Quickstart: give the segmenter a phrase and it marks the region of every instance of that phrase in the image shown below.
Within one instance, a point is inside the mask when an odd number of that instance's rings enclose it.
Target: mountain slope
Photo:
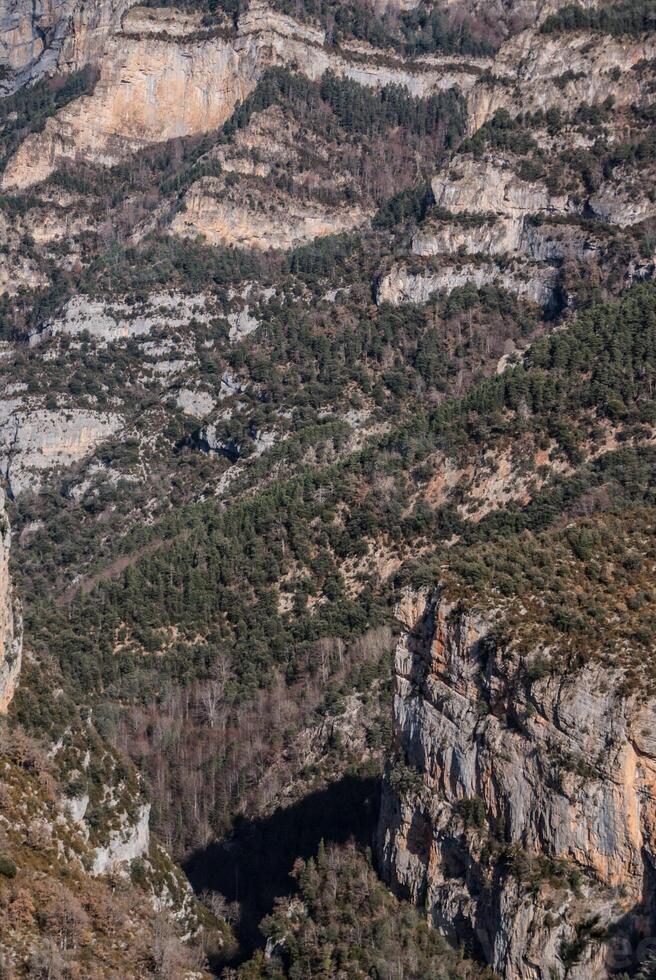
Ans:
[[[57,968],[92,976],[115,954],[93,902],[117,917],[122,974],[239,969],[243,976],[363,975],[382,966],[368,947],[400,948],[395,975],[552,977],[605,975],[618,943],[635,970],[652,921],[651,654],[651,531],[654,477],[654,24],[650,2],[590,5],[285,3],[63,4],[31,12],[12,6],[4,15],[0,236],[0,466],[13,528],[12,577],[25,611],[22,664],[20,613],[11,614],[4,550],[0,546],[0,707],[7,709],[5,773],[17,831],[6,843],[16,870],[1,900],[12,904],[19,885],[37,907],[50,887],[68,896],[64,855],[82,898],[76,937]],[[10,970],[36,976],[51,926],[32,912],[3,935]],[[50,832],[32,839],[23,803],[33,797]],[[423,920],[444,931],[474,962],[451,952]],[[127,902],[139,909],[137,932],[124,919]],[[184,867],[204,905],[195,902],[174,859]],[[398,897],[373,878],[372,861]],[[152,958],[165,945],[174,967]],[[354,894],[352,916],[335,911]]]

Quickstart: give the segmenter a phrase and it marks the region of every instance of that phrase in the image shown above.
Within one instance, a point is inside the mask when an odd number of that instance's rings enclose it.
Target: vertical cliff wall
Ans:
[[[0,65],[3,69],[0,79],[0,95],[7,94],[54,71],[73,71],[98,58],[109,33],[118,27],[122,14],[135,0],[95,0],[82,4],[75,0],[36,0],[28,6],[20,0],[0,0]]]
[[[20,672],[22,643],[22,628],[20,612],[18,605],[13,596],[9,574],[9,554],[11,534],[8,520],[4,506],[5,501],[4,492],[0,489],[0,713],[5,713],[13,696]]]
[[[566,674],[545,670],[546,649],[520,653],[509,638],[500,641],[500,620],[494,611],[465,611],[438,592],[408,595],[398,610],[403,629],[396,655],[396,688],[394,701],[395,755],[387,767],[379,832],[379,859],[383,874],[397,890],[425,908],[431,922],[491,964],[503,978],[601,977],[636,962],[636,943],[653,933],[656,838],[656,704],[629,690],[622,672],[597,660]]]

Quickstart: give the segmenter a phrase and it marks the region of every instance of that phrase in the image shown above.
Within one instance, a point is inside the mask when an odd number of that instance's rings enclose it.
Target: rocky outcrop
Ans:
[[[77,0],[36,0],[28,10],[22,0],[4,0],[0,5],[0,64],[4,69],[0,82],[0,94],[7,94],[54,71],[73,71],[96,59],[103,48],[108,32],[117,27],[122,14],[133,0],[95,0],[82,4]]]
[[[143,804],[134,820],[126,820],[121,828],[111,832],[106,843],[95,850],[92,867],[92,873],[96,875],[103,874],[119,865],[124,865],[148,853],[150,837],[149,830],[149,824],[150,804]]]
[[[607,274],[602,267],[616,252],[609,243],[617,241],[617,232],[584,219],[592,215],[623,226],[649,216],[649,202],[632,192],[611,185],[589,201],[550,191],[542,180],[523,180],[517,173],[518,161],[509,154],[501,156],[490,153],[480,158],[465,153],[454,155],[449,166],[431,180],[434,205],[412,238],[412,253],[424,257],[451,256],[441,268],[433,261],[433,271],[400,276],[397,269],[382,281],[379,295],[390,302],[424,301],[434,291],[461,285],[465,277],[478,286],[496,280],[508,290],[544,305],[562,303],[565,292],[555,293],[556,285],[563,286],[563,268],[588,267],[586,272],[600,282]],[[467,255],[478,257],[477,267],[468,269],[461,261]],[[459,269],[455,264],[454,255],[461,259]]]
[[[251,314],[247,304],[242,310],[228,314],[227,318],[230,325],[229,340],[236,342],[241,340],[259,328],[260,322],[256,317]]]
[[[41,60],[43,66],[56,62],[56,50],[61,44],[67,28],[71,4],[62,3],[35,4],[31,16],[26,16],[25,4],[18,0],[5,0],[0,11],[0,61],[9,79],[3,77],[2,92],[12,91],[30,77],[38,76],[40,70],[37,66]],[[51,35],[51,44],[47,45],[45,36],[48,31]]]
[[[22,623],[20,609],[13,595],[9,571],[9,554],[11,537],[9,524],[4,505],[5,501],[4,492],[0,489],[0,714],[5,714],[13,697],[21,668],[22,642]]]
[[[481,160],[471,157],[459,155],[448,170],[435,176],[430,184],[435,203],[453,214],[477,213],[503,215],[509,218],[544,212],[561,213],[566,212],[568,203],[565,195],[552,195],[542,183],[521,180],[503,158],[489,157]]]
[[[634,67],[641,62],[650,62],[656,55],[656,39],[652,33],[636,39],[598,34],[591,40],[590,32],[569,32],[546,35],[531,27],[507,41],[498,52],[487,75],[482,75],[478,83],[467,90],[468,130],[472,134],[501,108],[506,108],[512,114],[557,106],[568,112],[579,103],[602,103],[611,92],[617,108],[641,103],[647,96],[646,89]]]
[[[59,799],[58,806],[60,812],[72,826],[72,831],[83,837],[85,866],[94,875],[104,874],[113,869],[126,870],[131,862],[148,854],[150,845],[149,819],[150,805],[146,799],[143,780],[131,765],[120,759],[115,751],[101,741],[89,720],[86,725],[79,727],[72,726],[51,748],[50,755],[54,765],[60,770],[65,781],[65,791]]]
[[[7,478],[11,493],[15,496],[29,489],[37,489],[48,471],[58,467],[70,465],[86,457],[96,445],[119,431],[122,423],[120,417],[112,413],[103,413],[80,409],[49,410],[41,409],[30,411],[15,410],[8,414],[3,424],[0,402],[0,472]]]
[[[652,198],[651,190],[654,180],[655,172],[651,169],[642,175],[639,187],[633,186],[632,174],[626,171],[618,171],[614,176],[613,182],[605,182],[589,200],[590,208],[595,217],[622,227],[634,225],[656,215],[656,204]]]
[[[588,261],[597,254],[604,239],[601,228],[597,234],[578,225],[575,220],[570,223],[549,222],[548,218],[544,220],[487,217],[483,214],[480,221],[466,222],[447,220],[424,223],[413,237],[412,251],[419,256],[460,255],[515,256],[519,255],[534,263],[546,262],[557,263],[564,259],[580,262]]]
[[[61,333],[73,336],[86,334],[98,341],[110,342],[147,335],[155,328],[177,329],[186,326],[192,318],[205,323],[208,318],[206,311],[206,297],[201,294],[186,296],[178,292],[152,292],[140,305],[130,305],[117,301],[111,303],[76,295],[66,305],[61,316],[47,323],[43,330],[30,336],[30,346],[36,345],[46,338]]]
[[[267,68],[278,65],[294,65],[314,80],[330,70],[372,87],[396,82],[418,96],[457,85],[464,89],[474,84],[479,68],[451,59],[426,59],[410,64],[377,51],[341,53],[326,47],[324,33],[275,12],[257,0],[240,19],[237,32],[199,30],[193,18],[177,20],[176,30],[170,33],[159,11],[140,11],[125,18],[122,32],[108,29],[104,50],[99,62],[100,76],[93,95],[77,100],[47,121],[44,131],[28,137],[10,161],[3,177],[3,188],[20,189],[38,183],[64,162],[79,159],[109,165],[154,142],[216,130],[231,114],[236,104],[247,96]],[[72,42],[71,62],[81,59]]]
[[[493,214],[488,217],[481,215],[481,220],[469,223],[446,220],[424,223],[413,236],[412,250],[416,255],[427,256],[461,253],[496,255],[510,254],[519,250],[523,228],[523,220],[514,218],[499,218]]]
[[[318,203],[296,200],[292,196],[268,193],[267,199],[255,201],[249,206],[242,200],[229,198],[225,193],[223,179],[206,177],[195,183],[186,196],[184,209],[177,214],[171,226],[173,232],[183,237],[202,236],[211,244],[233,245],[242,248],[263,250],[276,249],[291,249],[318,237],[350,230],[363,222],[366,216],[359,208],[332,209]]]
[[[433,292],[462,284],[467,255],[476,259],[477,267],[467,273],[468,280],[478,286],[495,280],[514,294],[529,298],[553,313],[577,302],[577,290],[582,280],[599,285],[613,281],[652,277],[653,258],[646,252],[647,264],[637,267],[636,239],[629,226],[648,220],[656,213],[649,189],[653,175],[649,167],[623,168],[601,184],[595,195],[579,183],[575,173],[557,183],[546,176],[527,180],[518,174],[530,172],[514,152],[489,149],[483,153],[457,152],[431,183],[433,202],[412,237],[412,253],[428,260],[425,270],[406,276],[395,270],[381,282],[380,296],[390,302],[423,302]],[[546,130],[533,132],[537,143],[544,141],[543,152],[561,153],[561,147]],[[560,138],[574,142],[575,132]],[[553,189],[559,186],[569,188],[567,193]],[[443,256],[443,266],[434,260]]]
[[[519,262],[509,269],[488,261],[473,263],[462,262],[457,264],[446,261],[441,267],[414,271],[402,265],[394,266],[379,282],[376,293],[377,304],[425,303],[440,292],[448,293],[461,286],[472,284],[479,288],[485,285],[496,284],[519,296],[545,307],[552,302],[557,281],[556,271],[549,267],[523,266]]]
[[[176,404],[184,413],[192,417],[201,418],[209,414],[215,406],[215,399],[209,391],[203,389],[182,387],[176,394]]]
[[[250,85],[241,83],[236,54],[231,43],[221,38],[183,43],[159,37],[148,38],[146,42],[136,38],[114,36],[108,42],[108,47],[100,66],[100,77],[93,95],[79,99],[48,120],[43,132],[28,137],[8,165],[3,178],[4,188],[24,188],[45,179],[55,167],[67,160],[83,159],[109,165],[151,143],[216,128],[228,118],[236,101],[247,94]]]
[[[551,261],[569,258],[583,259],[592,246],[586,247],[591,234],[584,235],[575,225],[580,206],[570,202],[566,195],[552,194],[542,182],[524,180],[517,176],[510,162],[504,158],[491,156],[481,159],[465,155],[457,155],[447,170],[434,177],[431,184],[433,198],[440,218],[425,221],[413,237],[412,249],[415,254],[426,256],[459,253],[495,256],[519,254],[534,262]],[[552,227],[549,223],[550,219],[573,220],[574,228],[562,224]]]
[[[402,633],[396,653],[394,712],[395,755],[386,772],[378,840],[380,867],[388,882],[426,909],[430,922],[488,961],[500,976],[534,980],[599,977],[630,964],[619,931],[609,945],[600,941],[606,928],[630,925],[640,935],[653,933],[654,869],[656,854],[656,703],[630,691],[621,671],[596,660],[568,673],[548,671],[548,651],[538,645],[528,651],[503,636],[503,616],[493,609],[466,610],[439,590],[429,593],[407,593],[398,610]]]

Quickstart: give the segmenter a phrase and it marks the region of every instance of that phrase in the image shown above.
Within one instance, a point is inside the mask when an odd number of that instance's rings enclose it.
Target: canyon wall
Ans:
[[[77,0],[35,0],[28,11],[22,0],[0,0],[0,64],[4,69],[0,82],[0,94],[5,95],[54,71],[74,71],[97,59],[104,47],[108,34],[120,24],[121,16],[134,0],[93,0],[89,3],[80,4]]]
[[[22,626],[20,610],[13,595],[9,571],[9,556],[11,536],[9,524],[4,505],[5,503],[4,493],[0,489],[0,714],[6,713],[13,696],[20,672],[22,648]]]
[[[411,60],[358,43],[337,48],[327,45],[324,30],[299,23],[256,0],[240,18],[237,30],[204,27],[199,16],[165,9],[131,8],[127,0],[105,1],[80,9],[63,5],[31,19],[5,13],[5,52],[0,48],[0,59],[25,79],[38,77],[40,59],[49,70],[71,71],[91,62],[99,66],[100,77],[93,94],[75,101],[48,120],[43,132],[30,135],[10,162],[3,177],[4,189],[21,189],[37,183],[66,161],[82,159],[107,166],[152,143],[211,131],[219,127],[252,90],[268,67],[293,66],[314,80],[329,70],[370,87],[399,84],[418,97],[455,87],[467,95],[470,133],[474,132],[501,107],[514,112],[531,109],[604,101],[611,89],[617,107],[640,102],[644,93],[636,66],[655,58],[655,39],[626,40],[603,37],[591,44],[588,32],[544,36],[535,26],[506,41],[494,59],[435,56]]]
[[[637,66],[652,59],[656,51],[656,41],[652,33],[638,38],[597,35],[592,42],[589,31],[545,34],[532,27],[509,39],[501,48],[495,57],[489,73],[484,74],[467,93],[469,133],[473,133],[500,109],[505,108],[512,114],[557,106],[567,111],[581,102],[602,103],[611,93],[617,108],[641,103],[646,93]],[[530,105],[526,100],[530,93]]]
[[[604,976],[609,969],[629,966],[626,929],[638,937],[653,934],[656,839],[656,703],[629,687],[622,672],[596,661],[565,672],[543,670],[548,651],[539,648],[521,654],[503,634],[497,610],[465,610],[439,591],[407,594],[398,610],[403,632],[396,651],[394,714],[396,756],[387,767],[378,840],[380,867],[387,881],[424,908],[432,924],[485,960],[502,976],[538,980]]]
[[[215,130],[229,118],[236,104],[249,94],[268,67],[295,66],[313,80],[330,70],[372,87],[393,83],[402,85],[418,97],[456,85],[464,90],[474,84],[481,66],[450,58],[427,58],[410,63],[401,58],[369,48],[335,50],[326,46],[324,31],[300,24],[257,1],[240,18],[236,34],[227,30],[203,28],[199,18],[143,8],[129,10],[121,19],[117,10],[99,17],[105,27],[91,34],[84,27],[69,34],[60,61],[67,70],[91,60],[99,66],[100,76],[93,94],[77,100],[48,120],[43,131],[27,138],[7,166],[2,185],[5,189],[19,190],[43,180],[57,167],[68,161],[81,160],[108,166],[153,143]],[[105,38],[102,55],[99,50],[101,34]]]

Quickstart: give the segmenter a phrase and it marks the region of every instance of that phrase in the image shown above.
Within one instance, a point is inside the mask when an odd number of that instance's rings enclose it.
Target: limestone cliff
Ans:
[[[20,611],[12,592],[9,570],[10,529],[4,506],[4,493],[0,489],[0,714],[5,714],[14,694],[20,670],[22,647],[22,627]]]
[[[3,188],[22,189],[43,180],[64,161],[80,159],[108,165],[152,143],[212,131],[226,121],[237,103],[250,93],[266,69],[278,65],[295,65],[312,80],[321,77],[328,69],[372,87],[396,82],[418,96],[457,85],[464,91],[478,78],[479,67],[452,59],[425,59],[412,63],[378,52],[345,49],[339,53],[326,47],[324,32],[274,12],[259,0],[240,18],[237,31],[201,29],[200,22],[192,17],[167,18],[158,10],[129,10],[120,27],[112,30],[116,17],[107,26],[102,56],[92,58],[99,63],[100,77],[93,95],[75,101],[48,121],[43,132],[28,137],[8,165],[3,178]],[[72,36],[69,64],[77,66],[84,58]]]
[[[93,874],[102,874],[112,868],[126,864],[147,854],[150,840],[149,829],[149,822],[150,804],[145,804],[139,809],[136,820],[131,823],[126,822],[124,827],[111,832],[106,844],[96,849],[92,868]]]
[[[622,241],[630,255],[633,227],[654,217],[655,209],[647,191],[651,170],[625,172],[601,183],[594,195],[576,185],[576,175],[567,183],[568,193],[548,181],[546,172],[531,179],[522,176],[522,160],[512,153],[457,151],[447,166],[431,180],[432,205],[412,236],[412,252],[424,260],[424,269],[395,268],[380,281],[379,298],[393,303],[425,301],[432,293],[462,284],[463,276],[480,286],[495,281],[516,294],[553,307],[567,299],[569,282],[565,282],[568,266],[577,271],[568,279],[598,281],[610,279],[609,269],[619,251],[611,243]],[[542,155],[559,153],[559,143],[541,131]],[[454,261],[454,257],[476,256],[477,267],[466,272],[465,264]],[[626,262],[619,272],[627,279],[633,277]],[[572,146],[581,135],[571,132],[566,135]]]
[[[432,923],[485,959],[504,977],[537,979],[598,977],[632,964],[632,950],[619,927],[631,925],[638,937],[648,935],[653,914],[656,816],[656,703],[627,688],[620,671],[597,661],[565,674],[542,669],[549,652],[541,647],[521,652],[503,632],[503,619],[497,609],[466,610],[440,591],[407,594],[398,611],[403,630],[397,650],[394,713],[396,757],[387,769],[379,833],[379,856],[382,873],[395,887],[424,907]]]
[[[35,0],[28,10],[22,0],[3,0],[0,4],[0,65],[4,69],[0,78],[0,94],[8,94],[52,71],[73,71],[96,59],[101,51],[109,31],[116,27],[122,14],[130,5],[131,0],[96,0],[81,5],[77,0]]]
[[[223,181],[219,178],[205,177],[194,184],[186,196],[184,209],[175,216],[171,227],[174,232],[183,237],[202,235],[212,245],[222,244],[251,249],[290,249],[306,243],[318,237],[350,230],[363,222],[365,216],[359,208],[330,208],[315,202],[298,202],[289,195],[270,192],[267,200],[254,201],[250,205],[237,197],[231,200],[225,193]]]
[[[638,39],[620,38],[598,35],[591,44],[590,33],[584,31],[544,36],[535,26],[506,41],[496,56],[489,73],[482,76],[467,94],[469,132],[473,133],[503,107],[514,113],[525,110],[534,111],[556,106],[566,109],[581,102],[601,103],[611,91],[617,107],[639,104],[646,94],[638,72],[633,69],[642,62],[652,60],[656,52],[656,40],[653,34]]]
[[[119,431],[122,420],[114,413],[103,413],[78,409],[21,411],[21,399],[13,399],[7,402],[0,402],[0,471],[7,479],[11,495],[15,496],[27,489],[37,487],[47,471],[62,466],[67,466],[85,457],[101,442]]]
[[[496,284],[543,307],[548,306],[552,299],[556,283],[556,273],[549,267],[542,268],[517,262],[512,267],[503,269],[489,261],[462,262],[446,260],[438,268],[410,269],[402,264],[396,265],[380,280],[375,294],[378,304],[426,303],[432,296],[442,292],[447,293],[468,283],[472,283],[479,287],[490,284]]]
[[[567,209],[567,198],[563,195],[553,195],[540,183],[520,179],[501,158],[486,158],[481,160],[458,156],[449,170],[434,177],[431,185],[435,203],[454,214],[460,214],[475,211],[486,213],[492,213],[512,218],[543,212],[560,213]]]

